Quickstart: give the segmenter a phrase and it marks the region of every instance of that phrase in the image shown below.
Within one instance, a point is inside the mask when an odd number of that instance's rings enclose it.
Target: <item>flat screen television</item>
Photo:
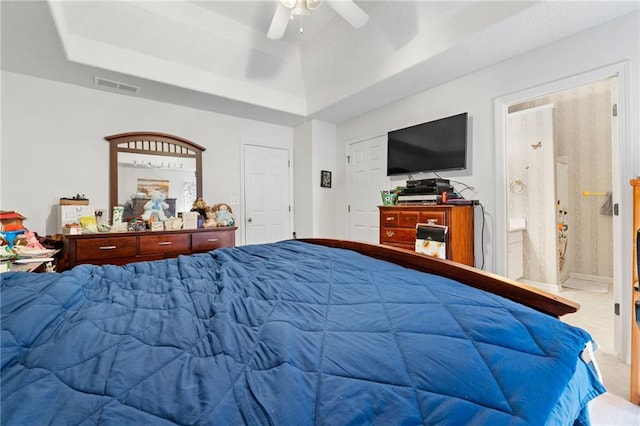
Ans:
[[[456,115],[388,132],[387,176],[425,172],[434,172],[450,170],[460,170],[466,168],[467,147],[467,112]]]

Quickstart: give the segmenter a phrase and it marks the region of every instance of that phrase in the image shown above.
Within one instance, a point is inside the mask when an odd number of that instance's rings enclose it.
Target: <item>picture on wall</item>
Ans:
[[[161,193],[165,197],[163,198],[168,198],[169,192],[169,180],[159,179],[153,179],[137,178],[137,191],[146,194],[146,198],[150,198],[152,192],[157,191]]]
[[[329,171],[322,170],[321,173],[321,187],[330,188],[331,188],[332,173]]]

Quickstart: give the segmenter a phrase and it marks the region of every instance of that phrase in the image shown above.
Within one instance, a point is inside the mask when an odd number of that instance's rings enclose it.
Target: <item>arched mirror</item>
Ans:
[[[170,207],[166,213],[170,216],[175,216],[179,212],[189,211],[195,199],[202,196],[202,152],[206,149],[184,138],[162,133],[148,132],[130,132],[104,137],[110,144],[110,207],[125,206],[131,209],[131,216],[138,215],[154,190],[162,193]]]

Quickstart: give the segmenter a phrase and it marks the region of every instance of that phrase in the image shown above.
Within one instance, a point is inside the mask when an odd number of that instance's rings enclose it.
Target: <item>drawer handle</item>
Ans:
[[[101,250],[112,250],[117,248],[118,247],[114,245],[112,246],[102,246],[98,248]]]
[[[158,245],[172,245],[172,242],[168,241],[164,241],[166,242],[159,242]]]
[[[386,219],[384,220],[389,221],[394,221],[394,217],[386,217]]]
[[[387,238],[388,237],[393,237],[395,234],[395,232],[393,231],[386,231]]]
[[[216,238],[210,238],[212,239],[208,239],[207,242],[216,242],[220,240]]]

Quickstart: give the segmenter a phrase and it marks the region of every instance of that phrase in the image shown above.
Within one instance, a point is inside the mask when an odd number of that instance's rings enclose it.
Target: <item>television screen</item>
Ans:
[[[466,169],[467,135],[467,113],[460,114],[388,132],[387,176],[394,175],[451,170]]]

